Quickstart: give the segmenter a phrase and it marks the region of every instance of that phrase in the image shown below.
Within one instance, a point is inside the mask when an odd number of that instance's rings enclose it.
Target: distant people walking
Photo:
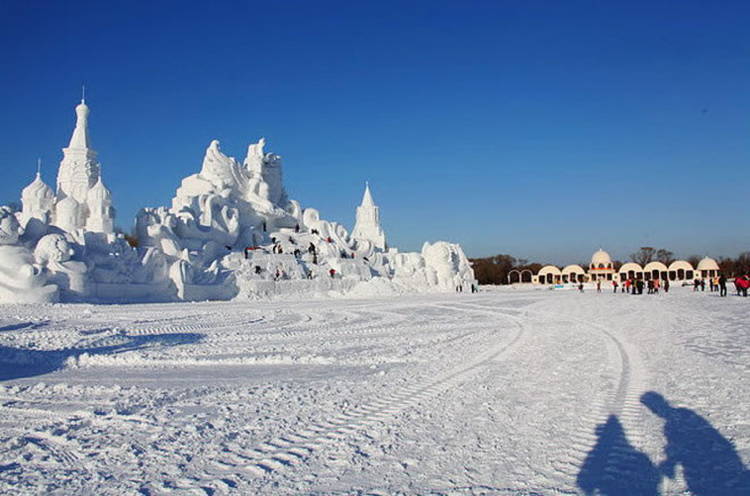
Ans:
[[[584,292],[584,286],[582,282],[579,282],[578,287],[579,292],[582,293]]]
[[[668,293],[670,288],[670,284],[669,279],[665,279],[664,282],[663,286],[665,294],[666,293]]]
[[[727,286],[726,288],[727,279],[725,275],[721,274],[719,277],[718,281],[720,292],[720,296],[722,297],[726,297],[727,295]]]
[[[601,280],[597,280],[596,285],[597,292],[601,292]]]
[[[639,295],[642,295],[643,293],[644,283],[643,279],[638,279],[636,282],[637,291]]]
[[[618,286],[618,282],[615,280],[612,281],[613,289],[613,293],[617,293]]]

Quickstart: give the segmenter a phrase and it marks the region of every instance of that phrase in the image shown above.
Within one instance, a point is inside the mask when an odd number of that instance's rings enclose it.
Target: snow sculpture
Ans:
[[[99,179],[100,170],[98,161],[96,160],[97,154],[90,146],[88,131],[88,123],[89,109],[83,98],[75,110],[77,118],[76,125],[67,148],[63,148],[64,157],[60,164],[57,181],[58,196],[69,196],[73,198],[79,203],[85,203],[88,190],[94,186]]]
[[[75,252],[64,235],[56,233],[46,235],[39,240],[34,251],[35,260],[50,273],[50,281],[58,286],[63,298],[69,300],[81,300],[85,298],[88,292],[87,281],[87,265],[83,262],[70,260]]]
[[[67,148],[62,149],[64,156],[60,164],[57,181],[57,202],[54,224],[65,231],[72,232],[82,228],[94,232],[113,233],[115,211],[112,207],[111,194],[102,182],[100,165],[97,159],[97,153],[91,148],[88,129],[89,108],[83,99],[75,109],[77,117],[76,125]]]
[[[427,243],[423,244],[422,254],[431,282],[444,289],[453,289],[459,287],[465,288],[471,284],[475,283],[473,271],[460,245],[441,241],[433,244]]]
[[[112,206],[112,198],[111,193],[103,184],[100,177],[94,186],[87,192],[86,201],[88,215],[85,226],[86,230],[93,232],[107,233],[110,234],[114,232],[114,210]]]
[[[9,207],[1,206],[0,211],[0,301],[7,303],[45,303],[58,301],[58,287],[46,284],[47,279],[40,267],[36,265],[32,253],[26,247],[19,245],[20,225],[13,211]]]
[[[21,194],[22,208],[21,224],[24,228],[30,219],[35,219],[44,224],[49,223],[54,205],[55,197],[53,190],[42,180],[40,172],[37,172],[34,180],[28,186],[23,189]]]
[[[372,246],[380,250],[386,250],[385,235],[380,225],[379,214],[379,209],[375,204],[372,197],[368,183],[367,183],[361,204],[356,211],[356,224],[351,236],[357,239],[370,242]]]
[[[361,282],[377,278],[386,285],[397,279],[399,288],[450,290],[474,280],[470,266],[459,246],[446,243],[425,244],[422,253],[401,253],[388,247],[368,184],[357,212],[357,222],[352,236],[342,224],[321,219],[320,213],[289,198],[284,188],[281,157],[265,151],[265,138],[249,145],[242,163],[222,152],[216,139],[208,145],[199,172],[183,179],[169,207],[143,208],[136,217],[137,248],[132,247],[122,235],[114,233],[114,211],[111,192],[104,185],[96,152],[91,148],[88,131],[89,108],[83,100],[76,108],[76,125],[59,167],[56,194],[42,181],[40,173],[22,192],[22,212],[3,207],[0,211],[0,302],[84,301],[151,301],[228,299],[238,295],[271,295],[283,292],[348,291]]]
[[[57,203],[55,207],[55,220],[54,225],[67,232],[74,233],[84,224],[81,220],[81,207],[77,201],[71,196],[67,196]]]

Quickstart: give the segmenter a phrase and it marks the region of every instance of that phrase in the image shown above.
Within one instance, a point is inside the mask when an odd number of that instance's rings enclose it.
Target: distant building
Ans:
[[[699,278],[713,277],[719,274],[720,269],[716,261],[708,257],[703,258],[695,269],[688,261],[680,260],[672,262],[669,266],[657,261],[653,261],[642,267],[638,263],[630,262],[624,264],[616,270],[609,254],[601,249],[594,253],[587,271],[578,265],[569,265],[561,269],[553,264],[542,267],[536,275],[532,276],[532,284],[558,284],[603,281],[615,281],[622,282],[628,279],[657,279],[673,281],[689,281]]]

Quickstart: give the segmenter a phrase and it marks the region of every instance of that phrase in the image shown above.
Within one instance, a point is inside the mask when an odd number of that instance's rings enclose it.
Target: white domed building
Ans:
[[[615,272],[611,258],[609,254],[600,248],[592,256],[591,262],[589,266],[589,272],[588,272],[590,281],[600,281],[605,280],[612,281],[615,276]]]
[[[627,262],[616,269],[610,255],[605,251],[600,249],[593,254],[587,272],[578,265],[569,265],[562,269],[553,265],[544,266],[531,280],[535,284],[553,285],[602,281],[616,281],[620,283],[630,279],[638,279],[649,280],[656,279],[674,282],[691,281],[698,277],[704,278],[717,276],[720,272],[720,268],[715,260],[708,257],[703,258],[695,269],[689,262],[682,260],[674,261],[668,266],[661,262],[655,261],[650,262],[643,267],[637,263]]]
[[[713,258],[705,257],[701,260],[700,260],[697,266],[697,270],[700,276],[704,278],[709,277],[714,277],[718,275],[720,271],[720,269],[717,263]]]

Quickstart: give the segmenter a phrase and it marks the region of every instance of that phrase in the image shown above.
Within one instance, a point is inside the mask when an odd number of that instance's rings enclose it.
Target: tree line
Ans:
[[[516,258],[508,254],[500,254],[483,258],[470,258],[474,271],[475,276],[480,284],[508,284],[511,271],[522,271],[529,270],[535,275],[545,264],[538,263]],[[631,255],[629,260],[643,266],[653,261],[658,261],[668,266],[676,260],[673,252],[664,248],[642,247]],[[717,258],[717,262],[722,272],[729,277],[750,274],[750,252],[742,252],[736,258],[726,257]],[[695,255],[685,258],[695,269],[702,257]],[[614,270],[618,271],[624,262],[614,260],[613,265]],[[585,262],[577,264],[586,270],[589,264]]]

